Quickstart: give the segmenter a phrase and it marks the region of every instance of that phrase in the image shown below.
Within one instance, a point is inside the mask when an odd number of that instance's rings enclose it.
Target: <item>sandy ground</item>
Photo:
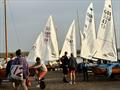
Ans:
[[[63,83],[62,80],[62,71],[49,71],[45,79],[46,85],[46,86],[45,90],[120,90],[120,76],[118,76],[114,79],[110,80],[112,79],[108,79],[105,77],[98,77],[95,79],[93,79],[93,75],[91,74],[89,74],[89,81],[81,81],[83,80],[83,76],[82,73],[77,74],[76,83],[75,85],[71,85],[68,83]],[[1,86],[0,84],[0,90],[13,90],[11,86],[11,83],[9,82],[5,82],[5,80],[2,84]],[[36,87],[37,82],[33,80],[32,82],[32,86],[28,88],[30,89],[28,90],[39,90],[41,89],[37,88]],[[21,88],[20,86],[20,90],[24,90]]]

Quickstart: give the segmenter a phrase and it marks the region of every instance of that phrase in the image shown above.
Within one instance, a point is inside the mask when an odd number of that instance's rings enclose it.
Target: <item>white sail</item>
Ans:
[[[80,56],[87,59],[92,59],[92,55],[95,50],[94,47],[95,43],[94,45],[96,38],[95,23],[94,18],[93,3],[91,3],[88,8],[87,11],[85,21],[84,30],[82,34],[83,34],[82,37],[81,41],[82,39],[81,45],[82,43],[81,48],[81,52]]]
[[[96,45],[97,46],[96,49],[97,50],[94,55],[94,57],[106,60],[115,61],[117,61],[117,55],[116,42],[115,31],[113,19],[112,7],[111,0],[105,0],[105,3],[102,16],[101,18],[100,25],[98,31]]]
[[[75,23],[74,19],[69,29],[64,42],[63,47],[61,51],[60,57],[62,57],[63,56],[65,51],[69,52],[68,53],[68,58],[72,52],[75,58],[77,56],[76,53],[76,40],[75,27]]]
[[[80,29],[80,51],[82,47],[82,43],[84,38],[83,39],[83,34]]]
[[[39,36],[38,35],[37,39],[33,45],[31,51],[30,51],[28,56],[27,59],[28,63],[31,64],[35,63],[36,61],[36,57],[40,57],[41,58],[42,49],[43,45],[43,33],[41,32]]]
[[[53,56],[58,59],[59,55],[58,43],[56,30],[57,30],[53,21],[52,15],[51,17],[50,15],[51,23],[51,28],[50,26],[51,30],[51,42],[53,46],[53,48],[50,48],[53,50],[51,51]]]
[[[53,61],[58,59],[59,57],[58,43],[57,40],[56,30],[53,20],[52,16],[51,15],[48,19],[48,20],[44,29],[44,43],[43,52],[42,59],[45,61],[46,65],[49,61]]]

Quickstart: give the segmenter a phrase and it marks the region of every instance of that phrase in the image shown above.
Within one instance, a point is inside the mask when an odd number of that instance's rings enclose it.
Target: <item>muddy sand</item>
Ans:
[[[107,78],[103,76],[99,77],[96,77],[96,79],[94,79],[92,73],[89,74],[89,81],[83,81],[83,77],[82,73],[77,73],[76,84],[72,85],[71,85],[68,83],[63,83],[62,78],[62,71],[49,71],[47,74],[47,75],[45,79],[46,84],[46,88],[43,90],[120,90],[120,76],[118,76],[114,79],[111,79],[113,80]],[[3,81],[2,85],[0,85],[0,90],[13,90],[11,86],[12,86],[10,82]],[[32,82],[32,86],[28,88],[30,89],[28,90],[39,90],[41,89],[37,88],[36,87],[37,82],[34,79]],[[21,88],[20,86],[20,90],[24,90]]]

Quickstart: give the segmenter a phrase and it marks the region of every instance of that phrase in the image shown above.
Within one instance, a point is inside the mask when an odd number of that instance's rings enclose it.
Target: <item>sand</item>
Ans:
[[[63,83],[62,78],[62,71],[49,71],[47,74],[47,75],[45,79],[46,86],[45,90],[120,90],[120,76],[118,76],[114,79],[111,79],[113,80],[107,78],[103,76],[99,77],[96,77],[96,79],[94,79],[92,73],[89,74],[89,81],[83,81],[83,77],[82,73],[77,73],[76,84],[72,85],[71,85],[68,83]],[[12,86],[10,82],[3,81],[2,85],[0,85],[0,90],[12,90],[14,89],[10,86]],[[32,86],[28,88],[30,89],[28,90],[39,90],[41,89],[37,88],[36,87],[37,82],[33,79],[32,82]],[[20,90],[24,90],[21,88],[20,86]],[[69,81],[69,78],[68,79]]]

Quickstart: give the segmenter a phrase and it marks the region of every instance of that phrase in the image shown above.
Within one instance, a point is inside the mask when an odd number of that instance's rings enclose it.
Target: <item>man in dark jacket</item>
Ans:
[[[68,74],[68,67],[69,61],[67,56],[67,52],[65,52],[64,56],[62,56],[61,60],[62,64],[63,74],[64,74],[63,78],[63,82],[68,83],[67,79],[66,78]]]

